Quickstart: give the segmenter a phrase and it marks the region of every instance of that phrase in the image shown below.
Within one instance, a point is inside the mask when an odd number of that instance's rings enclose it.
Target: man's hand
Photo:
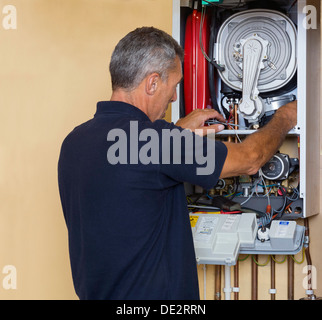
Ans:
[[[196,129],[202,129],[202,135],[206,135],[208,133],[212,133],[221,131],[224,129],[224,125],[220,124],[216,124],[205,126],[205,121],[211,119],[215,119],[221,122],[225,122],[226,121],[224,117],[216,111],[212,109],[196,109],[186,116],[186,117],[179,119],[176,125],[181,127],[185,129],[188,129],[195,132]]]

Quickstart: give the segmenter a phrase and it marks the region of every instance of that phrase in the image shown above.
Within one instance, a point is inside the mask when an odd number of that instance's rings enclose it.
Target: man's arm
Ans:
[[[294,101],[278,109],[270,122],[265,126],[253,134],[249,136],[241,143],[234,143],[224,142],[228,150],[227,156],[220,177],[222,178],[236,176],[244,174],[253,175],[276,153],[283,142],[287,134],[297,123],[297,102]]]

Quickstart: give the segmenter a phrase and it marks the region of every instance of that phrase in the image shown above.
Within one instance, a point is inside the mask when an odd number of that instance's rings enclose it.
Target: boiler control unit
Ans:
[[[255,214],[257,221],[257,234],[262,240],[256,239],[263,247],[267,239],[276,247],[276,230],[282,230],[283,225],[275,224],[284,221],[288,221],[287,228],[301,218],[305,218],[318,213],[314,193],[308,191],[309,186],[313,187],[319,184],[319,153],[313,150],[319,150],[318,139],[310,139],[315,136],[313,124],[318,122],[317,118],[319,104],[312,94],[308,94],[308,90],[319,89],[318,81],[313,80],[314,64],[309,63],[314,51],[307,51],[307,44],[311,36],[303,22],[306,18],[306,0],[285,0],[279,1],[243,0],[203,1],[173,0],[173,35],[183,47],[185,52],[183,67],[184,80],[179,89],[177,101],[172,104],[172,121],[174,122],[196,109],[213,108],[225,117],[225,129],[216,135],[217,140],[239,143],[248,136],[268,123],[280,107],[294,100],[298,100],[298,124],[289,132],[285,141],[276,154],[253,176],[246,175],[221,179],[209,190],[205,190],[198,186],[186,185],[187,200],[191,214],[198,214],[202,211],[232,214]],[[295,227],[291,241],[298,241]],[[309,153],[306,145],[309,140],[311,147]],[[209,120],[207,124],[212,124],[216,120]]]

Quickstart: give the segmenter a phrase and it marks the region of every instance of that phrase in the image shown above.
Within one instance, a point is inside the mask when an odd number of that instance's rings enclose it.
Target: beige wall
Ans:
[[[111,93],[108,64],[111,53],[118,40],[134,28],[145,25],[159,27],[171,33],[172,19],[172,0],[45,0],[0,0],[0,22],[5,16],[2,12],[3,7],[9,3],[17,8],[17,30],[6,30],[0,26],[0,171],[0,299],[63,299],[76,298],[72,285],[67,248],[67,235],[61,209],[57,185],[57,161],[62,140],[76,125],[92,117],[98,100],[109,99]],[[2,282],[5,276],[1,271],[5,265],[15,265],[17,272],[17,290],[3,290]]]
[[[76,299],[72,285],[67,246],[67,234],[62,214],[57,185],[57,162],[61,143],[67,133],[80,123],[92,117],[98,100],[109,99],[111,93],[108,66],[109,58],[117,41],[129,31],[141,25],[153,25],[171,33],[172,9],[172,0],[0,0],[0,22],[5,15],[1,13],[4,5],[13,4],[17,10],[17,30],[5,30],[0,26],[0,189],[0,299]],[[319,231],[322,225],[321,216],[312,218],[312,260],[321,273],[322,258],[318,248],[321,237]],[[7,265],[14,265],[17,271],[17,290],[7,290],[3,288],[2,282],[5,276],[2,269]],[[270,267],[263,267],[260,272],[261,292],[259,298],[267,298],[267,275]],[[241,268],[241,275],[245,290],[244,298],[249,298],[248,259]],[[209,266],[207,276],[208,299],[213,298],[213,266]],[[303,296],[301,266],[296,266],[298,279],[296,283],[296,298]],[[286,266],[282,265],[277,267],[281,285],[285,282]],[[201,293],[203,292],[203,275],[200,269]],[[281,292],[280,299],[285,299],[285,294]],[[321,287],[316,292],[322,295]]]

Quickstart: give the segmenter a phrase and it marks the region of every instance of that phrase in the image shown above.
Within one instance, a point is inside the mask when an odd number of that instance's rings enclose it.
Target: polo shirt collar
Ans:
[[[150,120],[146,114],[138,108],[130,104],[124,102],[118,101],[99,101],[97,104],[97,110],[94,116],[95,117],[102,115],[115,114],[122,114],[127,115],[139,120],[150,121]]]

